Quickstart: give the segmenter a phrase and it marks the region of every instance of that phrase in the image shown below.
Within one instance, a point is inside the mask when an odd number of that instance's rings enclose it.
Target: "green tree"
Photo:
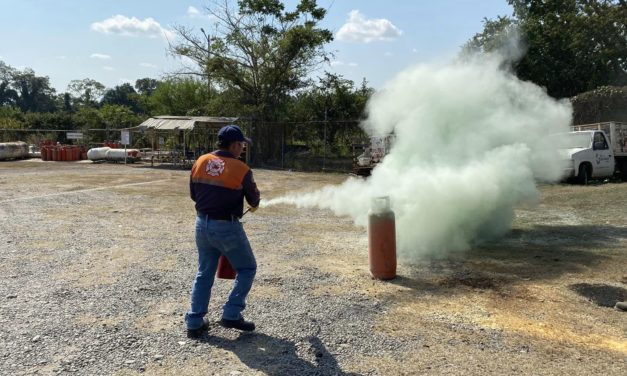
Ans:
[[[524,80],[529,80],[546,88],[549,94],[557,98],[568,97],[606,85],[627,85],[627,31],[627,3],[623,0],[508,0],[514,10],[514,18],[500,17],[496,20],[485,20],[484,31],[476,35],[467,43],[466,47],[489,51],[498,47],[503,36],[515,25],[521,34],[523,44],[527,49],[526,54],[514,66],[517,76]]]
[[[102,106],[99,110],[101,116],[100,117],[107,127],[113,129],[117,129],[128,128],[139,125],[143,119],[134,113],[132,109],[126,106],[106,104]]]
[[[204,35],[200,38],[192,29],[176,27],[180,42],[171,46],[170,50],[174,55],[188,57],[197,63],[199,69],[191,72],[181,72],[201,75],[208,78],[220,88],[237,91],[240,103],[253,110],[252,115],[260,119],[273,119],[290,93],[305,86],[307,75],[328,57],[323,46],[332,40],[332,32],[318,27],[318,23],[324,18],[326,10],[317,6],[316,0],[301,0],[293,11],[286,11],[283,3],[278,0],[239,0],[237,9],[233,9],[229,0],[219,5],[216,1],[206,10],[217,19],[217,35],[213,36]]]
[[[56,109],[55,102],[55,90],[50,85],[48,76],[42,77],[36,76],[33,70],[27,68],[26,70],[17,72],[12,75],[12,80],[11,84],[18,95],[16,102],[17,106],[24,112],[51,112]]]
[[[11,87],[12,78],[15,73],[15,69],[9,66],[0,60],[0,106],[11,106],[16,104],[18,96],[17,92]]]
[[[205,110],[208,98],[206,86],[203,82],[193,78],[188,77],[186,78],[173,78],[159,83],[151,96],[145,98],[148,113],[152,115],[176,115],[180,116],[191,115],[206,115]]]
[[[126,106],[130,108],[135,112],[139,112],[139,105],[138,96],[134,88],[128,83],[124,83],[106,91],[103,96],[101,103],[103,105],[117,105]]]
[[[77,129],[87,130],[88,129],[101,129],[105,128],[104,119],[103,121],[102,115],[99,110],[94,108],[88,107],[84,107],[77,110],[72,116],[72,120],[75,125]]]
[[[99,82],[88,78],[80,80],[73,80],[68,84],[67,91],[73,95],[75,103],[80,106],[95,107],[97,106],[98,102],[105,92],[105,86]]]
[[[294,97],[289,112],[289,120],[300,121],[319,121],[326,120],[330,121],[349,120],[358,120],[363,117],[366,102],[373,92],[373,89],[368,87],[367,81],[364,80],[360,88],[356,88],[354,82],[345,78],[340,75],[325,72],[316,85],[307,90],[301,92]]]
[[[152,95],[152,94],[156,88],[159,82],[158,80],[151,78],[143,78],[135,81],[135,86],[134,86],[136,90],[139,94],[148,96]]]
[[[365,116],[365,104],[374,91],[364,78],[360,87],[356,88],[353,81],[344,78],[340,75],[325,72],[316,85],[294,97],[288,111],[290,115],[288,119],[294,121],[319,121],[318,125],[304,128],[300,127],[293,128],[294,133],[287,136],[293,140],[321,140],[326,139],[328,145],[350,145],[350,140],[354,135],[357,122]],[[327,124],[322,124],[323,120]]]

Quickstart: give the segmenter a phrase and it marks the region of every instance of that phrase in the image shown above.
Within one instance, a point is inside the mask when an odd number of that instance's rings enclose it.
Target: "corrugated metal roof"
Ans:
[[[198,116],[193,117],[181,116],[156,116],[148,119],[135,128],[138,128],[164,130],[190,130],[197,126],[221,126],[235,122],[239,118],[225,117],[202,117]]]

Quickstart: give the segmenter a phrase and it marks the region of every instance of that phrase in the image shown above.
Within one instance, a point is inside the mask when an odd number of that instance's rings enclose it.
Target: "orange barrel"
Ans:
[[[42,145],[40,149],[41,155],[42,162],[43,161],[47,161],[46,146],[44,145]]]
[[[80,147],[76,146],[74,148],[74,160],[80,160],[80,158],[81,152]]]
[[[51,161],[53,157],[52,155],[53,151],[51,150],[53,150],[52,146],[48,145],[47,145],[45,150],[46,152],[46,159],[47,161]]]
[[[59,159],[59,148],[57,147],[53,147],[52,152],[52,160],[54,161],[58,161]]]
[[[368,215],[369,222],[368,226],[369,256],[370,272],[375,279],[387,280],[396,278],[396,248],[395,217],[394,213],[390,208],[389,197],[378,197],[373,199],[371,209]]]
[[[63,161],[67,161],[67,148],[64,146],[63,145],[60,149],[60,160]]]
[[[224,255],[221,255],[218,262],[217,275],[218,278],[225,279],[234,279],[236,275],[236,272],[228,260]]]

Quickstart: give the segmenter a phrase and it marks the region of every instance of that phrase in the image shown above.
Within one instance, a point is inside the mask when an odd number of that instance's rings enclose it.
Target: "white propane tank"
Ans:
[[[98,148],[92,148],[88,150],[87,154],[87,158],[92,161],[105,160],[106,158],[106,153],[111,149],[108,147],[100,147]]]
[[[124,161],[126,154],[124,149],[111,149],[106,152],[106,160],[109,161]]]
[[[140,152],[136,149],[111,149],[106,152],[106,161],[125,161],[125,158],[129,162],[133,162],[139,159],[137,156]]]
[[[27,158],[29,154],[28,144],[19,140],[18,142],[14,142],[0,143],[0,160],[16,159]]]

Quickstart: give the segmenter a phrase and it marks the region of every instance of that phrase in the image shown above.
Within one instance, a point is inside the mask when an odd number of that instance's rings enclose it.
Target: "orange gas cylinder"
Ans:
[[[52,160],[54,161],[58,161],[59,159],[59,148],[57,147],[53,147],[52,152]]]
[[[369,221],[368,228],[369,254],[370,272],[374,278],[384,280],[394,279],[396,276],[396,248],[395,217],[394,213],[390,208],[389,197],[378,197],[373,200],[371,209],[368,216]]]
[[[234,279],[236,275],[236,272],[228,260],[224,255],[221,255],[218,262],[217,275],[218,278],[225,279]]]
[[[47,153],[46,149],[47,149],[45,145],[44,145],[40,147],[41,157],[42,161],[47,161]]]

